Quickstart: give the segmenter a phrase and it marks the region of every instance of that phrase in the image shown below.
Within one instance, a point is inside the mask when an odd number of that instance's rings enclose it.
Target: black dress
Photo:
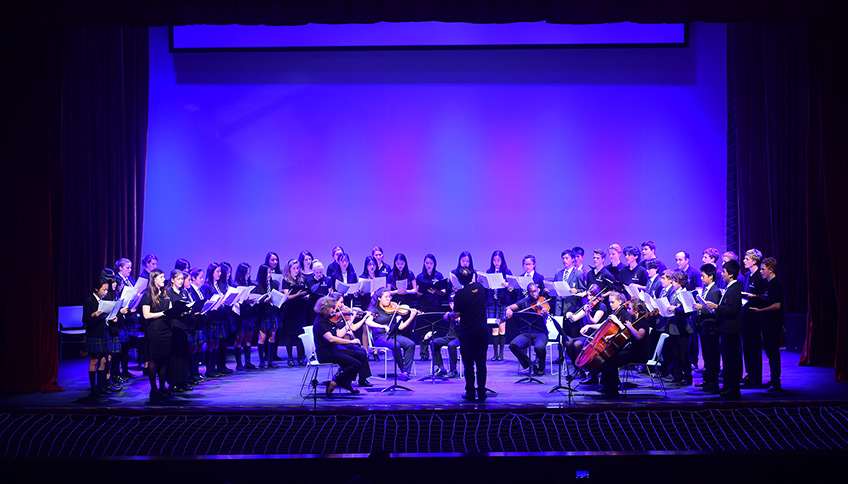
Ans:
[[[287,299],[283,306],[283,311],[281,324],[281,328],[284,335],[295,337],[303,333],[303,329],[306,318],[308,303],[304,295],[300,297]],[[282,289],[284,293],[287,289],[290,295],[294,293],[303,291],[305,289],[302,283],[294,283],[294,284],[284,279]]]
[[[169,356],[171,351],[172,337],[172,332],[169,320],[164,316],[146,320],[146,329],[145,333],[148,341],[151,359],[156,360],[160,360]],[[141,307],[145,305],[150,306],[150,311],[154,313],[166,310],[170,307],[170,301],[166,293],[159,297],[158,304],[153,304],[152,296],[148,290],[143,296],[140,303]]]

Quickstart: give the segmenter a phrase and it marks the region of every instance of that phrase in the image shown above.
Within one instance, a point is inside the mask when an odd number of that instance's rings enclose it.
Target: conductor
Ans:
[[[487,375],[486,358],[488,333],[486,315],[486,289],[480,284],[473,281],[474,273],[469,267],[460,267],[455,274],[463,288],[457,291],[454,297],[454,310],[445,315],[445,319],[459,319],[458,333],[460,344],[460,352],[464,369],[466,384],[466,391],[462,397],[467,400],[480,402],[486,400],[486,379]],[[475,386],[475,364],[476,366],[476,389]]]

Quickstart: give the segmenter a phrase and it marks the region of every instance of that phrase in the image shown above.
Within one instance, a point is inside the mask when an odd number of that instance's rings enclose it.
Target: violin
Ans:
[[[406,305],[402,305],[394,302],[391,302],[388,307],[382,307],[383,311],[390,315],[397,314],[405,316],[416,310]]]
[[[347,322],[348,318],[354,318],[358,316],[367,312],[359,308],[354,307],[350,308],[343,306],[338,310],[333,312],[329,319],[331,322],[336,323],[343,319]]]
[[[540,296],[534,303],[523,310],[518,312],[520,312],[532,310],[539,314],[548,313],[550,312],[549,298],[547,298]]]

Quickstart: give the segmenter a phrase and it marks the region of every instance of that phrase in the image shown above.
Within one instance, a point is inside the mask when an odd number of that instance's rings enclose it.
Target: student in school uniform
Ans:
[[[748,299],[748,303],[743,306],[742,317],[742,338],[744,367],[746,374],[741,383],[743,388],[752,389],[765,388],[762,384],[762,316],[760,312],[752,310],[763,308],[765,302],[762,296],[765,292],[766,280],[760,271],[760,267],[763,256],[762,252],[756,249],[749,249],[743,257],[743,265],[747,273],[744,281],[740,279],[743,284],[742,296]]]
[[[110,394],[115,392],[108,387],[106,365],[106,358],[110,350],[111,339],[108,335],[108,322],[104,319],[108,316],[99,310],[100,301],[107,297],[111,283],[107,278],[101,277],[93,287],[93,293],[83,302],[83,310],[82,321],[86,334],[84,348],[89,356],[89,368],[90,396],[95,399],[105,393]]]
[[[138,360],[142,365],[146,364],[146,357],[141,356],[145,354],[146,346],[146,342],[133,335],[139,331],[137,316],[137,309],[131,309],[124,316],[124,330],[127,340],[121,342],[120,355],[119,360],[121,367],[120,375],[126,382],[138,377],[129,371],[129,351],[133,348],[137,349],[139,356]],[[132,262],[126,258],[122,258],[115,262],[115,272],[119,287],[118,291],[123,291],[123,287],[133,287],[137,281],[131,276],[132,268]]]
[[[170,308],[170,301],[166,289],[165,274],[159,269],[153,269],[149,275],[147,289],[140,302],[142,316],[145,320],[146,332],[150,350],[150,359],[148,375],[150,384],[150,400],[155,401],[172,396],[172,392],[166,385],[169,359],[171,350],[172,333],[169,320],[164,312]]]
[[[110,322],[108,329],[108,335],[111,340],[109,345],[110,351],[107,357],[107,377],[112,388],[118,390],[122,389],[121,385],[127,381],[122,378],[120,374],[120,361],[122,344],[129,342],[129,335],[126,329],[125,320],[129,310],[123,307],[118,313],[114,321]],[[107,297],[108,300],[117,301],[120,297],[123,287],[120,279],[116,277],[116,273],[110,268],[104,268],[101,272],[101,277],[105,277],[110,281],[109,290]]]
[[[338,259],[341,254],[345,253],[344,249],[340,246],[334,246],[331,252],[331,258],[332,262],[325,266],[325,272],[328,277],[333,278],[338,271],[339,267]]]
[[[626,246],[623,251],[625,259],[624,267],[620,269],[619,280],[622,285],[626,286],[633,283],[638,289],[644,289],[648,282],[648,275],[647,271],[643,266],[639,264],[639,250],[633,246]]]
[[[742,330],[741,316],[742,310],[742,283],[737,280],[739,273],[739,263],[733,258],[723,264],[722,276],[726,284],[726,289],[718,304],[706,300],[707,306],[715,311],[716,321],[720,331],[720,345],[721,359],[723,363],[723,386],[720,393],[720,399],[737,400],[741,398],[740,385],[742,370],[742,354],[740,337]]]
[[[669,382],[677,385],[686,386],[692,384],[692,368],[689,356],[689,336],[695,332],[690,316],[684,312],[681,302],[681,293],[687,290],[685,286],[688,282],[688,275],[680,269],[672,271],[671,279],[673,287],[673,295],[669,297],[669,310],[674,312],[670,318],[667,327],[669,335],[667,342],[674,365],[675,372]]]
[[[436,268],[437,263],[434,254],[427,254],[424,258],[422,271],[416,277],[417,291],[416,296],[418,300],[416,304],[424,313],[441,312],[442,301],[442,297],[447,296],[447,290],[443,288],[438,290],[433,286],[445,278]],[[420,356],[422,361],[428,361],[430,357],[430,341],[433,334],[429,333],[423,335],[420,346]]]
[[[385,252],[382,247],[376,246],[372,248],[371,256],[375,259],[377,265],[376,272],[378,277],[387,277],[389,272],[391,269],[384,261],[384,256]]]
[[[171,349],[168,361],[168,378],[172,391],[179,393],[186,392],[192,389],[189,373],[190,360],[189,349],[189,325],[187,320],[191,315],[185,314],[170,316],[169,321],[172,336],[171,343]],[[188,296],[184,288],[184,273],[177,268],[171,271],[166,291],[167,296],[172,304],[179,302],[188,302]]]
[[[219,374],[224,375],[232,374],[234,371],[227,366],[227,347],[234,338],[235,330],[235,315],[231,307],[223,306],[221,313],[221,326],[222,332],[215,355],[215,365]],[[220,265],[221,267],[221,276],[218,281],[219,289],[222,294],[226,295],[230,287],[235,287],[233,279],[233,270],[231,264],[223,260]]]
[[[390,287],[384,287],[376,291],[372,296],[368,311],[374,316],[365,321],[374,334],[374,345],[391,349],[398,366],[398,380],[408,380],[413,361],[415,344],[412,340],[400,334],[405,329],[412,323],[419,312],[412,307],[405,316],[402,309],[397,304],[392,302],[392,295]],[[395,318],[401,318],[395,330],[397,334],[390,334],[391,325]]]
[[[302,343],[298,336],[303,333],[303,328],[306,317],[306,312],[310,310],[306,305],[305,297],[308,292],[304,284],[299,265],[296,259],[290,259],[285,265],[283,282],[281,290],[287,297],[283,307],[281,326],[281,331],[284,336],[288,358],[288,366],[291,367],[299,365],[306,366],[306,357]],[[294,356],[293,348],[297,348],[297,360]]]
[[[667,271],[667,266],[660,260],[656,256],[656,245],[652,240],[647,240],[641,244],[641,248],[642,260],[641,264],[647,269],[646,263],[651,260],[656,260],[658,264],[658,271],[661,275],[666,269]]]
[[[271,278],[272,268],[266,264],[261,264],[258,270],[256,286],[252,292],[266,295],[265,299],[256,305],[255,322],[258,333],[258,339],[257,346],[259,357],[259,368],[275,368],[276,366],[269,357],[271,353],[271,339],[274,339],[278,326],[276,307],[271,302],[270,293],[274,290],[279,290],[278,283]]]
[[[614,243],[609,246],[607,250],[610,262],[604,267],[613,277],[617,281],[621,282],[621,272],[625,265],[621,260],[622,250],[621,245]]]
[[[414,272],[409,269],[406,256],[402,253],[398,253],[394,258],[391,271],[387,277],[387,282],[390,287],[394,302],[412,307],[418,303],[415,296],[417,292],[417,284]]]
[[[282,276],[283,272],[280,266],[280,258],[276,252],[271,251],[266,254],[265,264],[268,265],[272,274],[278,274]],[[278,355],[278,348],[279,342],[276,337],[276,332],[274,337],[267,339],[263,336],[261,330],[259,336],[264,341],[269,341],[270,345],[268,349],[269,352],[267,356],[269,362],[277,361],[281,361],[281,359]],[[279,325],[282,320],[282,308],[278,308],[274,305],[271,310],[275,313],[276,321],[279,330]],[[276,284],[281,287],[281,282]],[[277,290],[281,289],[277,286]]]
[[[717,325],[715,313],[711,312],[697,301],[694,307],[698,312],[700,323],[700,337],[704,363],[703,381],[700,385],[703,392],[709,394],[719,394],[719,388],[718,380],[720,369],[720,331]],[[700,295],[703,300],[719,304],[721,297],[721,293],[716,282],[717,274],[715,264],[706,263],[700,268],[702,287]]]
[[[333,276],[328,276],[331,281],[330,287],[332,292],[337,290],[337,282],[344,284],[354,284],[358,283],[358,277],[350,261],[349,255],[343,252],[337,256],[338,267]],[[353,305],[353,295],[343,297],[344,304],[349,307]],[[314,314],[311,310],[309,323],[314,322]]]
[[[139,279],[148,279],[149,281],[150,274],[152,271],[158,268],[158,257],[153,254],[148,254],[143,257],[142,261],[142,265],[143,269],[139,276]]]
[[[508,268],[504,253],[500,250],[495,250],[492,254],[489,267],[486,272],[491,274],[500,273],[505,281],[501,288],[487,289],[486,296],[487,319],[496,319],[496,325],[492,329],[492,338],[493,354],[492,361],[503,361],[503,356],[505,344],[506,323],[505,312],[506,308],[517,301],[520,296],[520,292],[506,282],[506,276],[512,276],[512,271]]]
[[[247,300],[239,304],[239,314],[235,314],[236,328],[236,332],[233,347],[237,365],[236,369],[242,371],[256,369],[257,367],[250,362],[252,338],[255,324],[255,308]],[[235,281],[238,286],[248,287],[254,285],[251,280],[251,267],[248,263],[244,262],[237,267]],[[243,365],[241,361],[243,355],[244,361]]]
[[[764,385],[769,387],[768,392],[779,392],[783,390],[780,379],[781,374],[780,339],[784,324],[784,310],[783,305],[784,295],[782,286],[776,274],[777,262],[774,257],[767,257],[762,260],[760,271],[766,281],[764,292],[760,297],[764,302],[751,309],[762,316],[762,324],[763,346],[769,362],[770,376],[770,382]]]
[[[189,283],[185,290],[189,301],[195,303],[192,312],[189,339],[190,366],[189,371],[192,383],[198,383],[204,379],[200,374],[198,367],[202,362],[204,345],[206,341],[206,320],[205,315],[200,314],[206,301],[201,290],[205,279],[205,271],[201,268],[190,268],[187,278]]]
[[[585,275],[585,283],[587,287],[596,284],[601,288],[602,292],[613,291],[616,280],[612,274],[607,270],[604,264],[606,252],[601,249],[594,249],[592,254],[593,258],[593,268]]]
[[[205,335],[207,339],[206,346],[206,351],[204,351],[205,376],[208,378],[222,376],[215,367],[217,359],[218,347],[224,334],[222,323],[222,316],[223,308],[208,311],[205,316]],[[223,297],[219,283],[222,273],[222,269],[219,263],[213,262],[208,265],[206,272],[206,279],[204,284],[200,289],[205,300],[209,300],[215,296]]]
[[[311,252],[307,250],[302,250],[298,256],[298,262],[301,269],[301,274],[304,280],[309,280],[312,275],[313,271],[313,267],[314,257]]]
[[[356,337],[360,339],[363,348],[366,352],[370,360],[379,361],[379,354],[377,350],[371,347],[371,331],[369,325],[365,325],[356,333]],[[360,274],[359,279],[374,279],[378,277],[385,277],[380,275],[377,269],[378,265],[376,258],[373,256],[366,256],[363,267],[363,272]],[[370,305],[371,293],[367,292],[360,292],[355,298],[355,306],[361,308],[366,308]]]

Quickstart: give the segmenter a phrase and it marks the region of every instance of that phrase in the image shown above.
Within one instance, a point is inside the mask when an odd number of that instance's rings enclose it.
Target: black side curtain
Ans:
[[[848,124],[844,115],[847,105],[843,78],[838,75],[835,67],[845,64],[846,56],[842,48],[848,39],[839,26],[828,22],[753,22],[728,25],[728,79],[729,163],[736,165],[731,179],[728,220],[736,219],[738,232],[737,245],[740,256],[748,249],[756,248],[778,260],[778,271],[786,296],[786,312],[807,313],[807,333],[801,364],[834,367],[837,380],[848,381],[848,330],[846,285],[840,281],[840,268],[845,268],[845,255],[840,243],[845,240],[845,222],[848,211],[845,135]]]
[[[61,116],[61,172],[63,183],[60,270],[59,305],[78,305],[88,296],[102,269],[113,266],[120,257],[130,258],[137,268],[140,264],[146,163],[148,104],[148,29],[141,27],[87,27],[66,30],[62,53]]]

